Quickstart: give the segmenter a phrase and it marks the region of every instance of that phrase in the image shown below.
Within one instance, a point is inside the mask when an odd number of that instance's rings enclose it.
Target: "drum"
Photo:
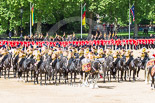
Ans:
[[[155,63],[154,65],[155,59],[152,59],[148,61],[146,66],[149,67],[155,65]]]
[[[82,67],[82,71],[89,72],[91,69],[91,63],[85,63],[87,64],[83,64]]]

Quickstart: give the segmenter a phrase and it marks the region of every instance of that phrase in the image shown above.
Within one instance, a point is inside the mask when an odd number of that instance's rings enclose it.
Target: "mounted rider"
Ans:
[[[108,58],[108,56],[113,54],[111,47],[110,49],[109,47],[106,55]]]
[[[33,52],[34,50],[32,45],[31,44],[27,50],[27,52],[28,58],[27,56],[28,59],[33,58]]]
[[[126,56],[128,60],[126,64],[128,67],[130,63],[134,58],[133,57],[133,51],[128,50],[128,52]]]
[[[19,58],[18,63],[20,67],[25,59],[26,55],[26,54],[24,50],[25,50],[24,46],[21,51],[20,49],[19,56]]]
[[[116,51],[116,53],[114,57],[115,58],[117,59],[115,61],[114,64],[116,66],[121,57],[121,52],[120,51]]]
[[[74,59],[74,52],[71,50],[70,49],[68,56],[68,67],[69,67]]]
[[[79,55],[80,61],[84,58],[84,52],[83,45],[79,51]]]
[[[3,45],[0,55],[1,53],[2,57],[0,57],[0,60],[2,64],[3,64],[3,63],[7,57],[8,51],[5,45]]]
[[[148,53],[150,52],[147,52],[145,46],[144,48],[143,46],[141,55],[142,61],[143,66],[144,65],[146,60],[149,59],[149,54]]]
[[[35,66],[37,66],[41,60],[41,55],[42,57],[41,51],[42,53],[41,49],[42,48],[38,49],[37,54],[35,56],[36,61]]]

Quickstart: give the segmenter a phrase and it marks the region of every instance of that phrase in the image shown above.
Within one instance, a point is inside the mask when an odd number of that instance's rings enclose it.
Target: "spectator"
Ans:
[[[10,30],[9,34],[9,38],[11,41],[12,34]]]

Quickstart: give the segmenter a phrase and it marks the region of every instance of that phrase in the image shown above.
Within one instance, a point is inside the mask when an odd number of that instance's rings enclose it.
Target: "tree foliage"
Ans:
[[[87,18],[90,18],[93,14],[92,18],[94,21],[94,17],[98,14],[102,17],[102,21],[105,22],[114,23],[124,25],[128,25],[128,21],[129,15],[128,17],[129,9],[129,0],[0,0],[0,33],[4,33],[9,30],[12,31],[19,31],[21,27],[21,15],[20,10],[22,7],[23,11],[22,19],[23,21],[23,29],[24,27],[26,32],[30,30],[25,29],[29,27],[30,17],[30,1],[32,5],[34,5],[35,20],[35,24],[34,28],[37,28],[38,25],[46,24],[51,25],[53,25],[59,21],[69,17],[80,16],[81,2],[82,4],[86,3]],[[151,22],[155,21],[155,16],[154,18],[155,12],[155,1],[153,0],[130,0],[130,5],[134,4],[135,6],[135,14],[136,24],[140,24],[142,20],[150,20]],[[78,32],[80,27],[80,21],[79,23],[75,22],[77,23],[73,23],[67,24],[67,25],[66,29],[71,31],[74,30]],[[68,28],[72,28],[71,30]]]

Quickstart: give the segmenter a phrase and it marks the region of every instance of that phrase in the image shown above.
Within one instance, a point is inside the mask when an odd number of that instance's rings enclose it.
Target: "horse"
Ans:
[[[154,84],[155,77],[155,65],[154,65],[151,70],[150,74],[152,78],[151,87],[155,89],[155,82]],[[154,62],[155,62],[155,61],[154,60]],[[153,86],[154,85],[154,88]]]
[[[130,75],[129,76],[129,80],[130,82],[131,72],[133,69],[133,78],[134,82],[136,79],[135,78],[137,67],[140,67],[142,63],[141,60],[141,58],[139,56],[138,58],[131,60],[130,64],[129,65]]]
[[[12,57],[12,64],[14,73],[14,77],[16,77],[17,69],[19,57],[19,55],[14,56],[16,57]]]
[[[90,84],[90,88],[98,88],[97,81],[99,78],[99,74],[100,74],[104,73],[102,71],[103,66],[102,68],[103,64],[98,60],[94,60],[96,61],[92,61],[91,66],[92,69],[90,70],[90,74],[89,74],[91,79]]]
[[[66,76],[65,73],[66,75],[67,65],[68,64],[67,61],[66,57],[61,57],[61,59],[57,58],[56,61],[56,63],[54,69],[54,74],[56,75],[55,80],[55,85],[57,85],[57,75],[59,72],[59,84],[60,82],[60,77],[63,75],[61,75],[62,73],[65,77]],[[66,83],[66,78],[65,81]],[[53,61],[53,63],[54,63],[54,62]]]
[[[27,77],[26,83],[27,81],[28,83],[28,79],[29,75],[28,76],[30,69],[31,71],[31,65],[32,65],[36,62],[32,59],[28,59],[26,58],[22,64],[21,70],[22,70],[23,73],[24,71],[24,80],[25,78],[25,71],[27,75],[26,77]]]
[[[81,59],[77,58],[74,60],[76,61],[75,64],[76,71],[75,71],[77,75],[81,76],[80,77],[79,80],[80,83],[81,81],[82,75],[83,73],[82,68],[82,64]]]
[[[91,88],[98,88],[97,82],[99,75],[99,73],[102,74],[102,70],[103,66],[102,68],[103,64],[98,60],[90,61],[89,59],[85,58],[81,61],[83,66],[82,70],[83,68],[83,74],[84,72],[83,77],[83,83],[82,81],[83,86],[88,86]],[[88,80],[90,77],[90,85],[89,85]],[[87,69],[92,68],[89,70]]]
[[[145,68],[145,75],[144,73],[145,82],[146,84],[150,82],[151,84],[151,77],[150,72],[152,68],[155,64],[155,62],[154,64],[155,59],[152,59],[148,61]]]
[[[68,65],[69,72],[71,75],[71,84],[72,86],[72,82],[73,72],[74,74],[74,82],[75,84],[76,75],[76,71],[77,73],[78,68],[76,68],[76,62],[75,64],[76,60],[74,59],[72,60],[70,65]]]
[[[116,65],[116,73],[118,70],[118,83],[119,81],[119,71],[121,71],[121,79],[123,82],[123,75],[125,68],[126,62],[125,58],[120,58]]]
[[[4,72],[4,77],[6,80],[6,72],[8,69],[8,77],[9,79],[9,74],[11,67],[11,65],[12,53],[9,52],[7,55],[5,60],[4,61],[2,65],[3,65],[4,70],[5,74]]]
[[[51,63],[52,61],[51,56],[48,56],[45,62],[46,63],[45,68],[47,76],[47,80],[49,80],[49,84],[51,79],[51,78],[53,74],[53,69]],[[46,80],[45,83],[46,85]]]
[[[139,77],[139,73],[140,69],[145,70],[146,66],[147,63],[150,59],[148,55],[149,54],[145,54],[145,56],[142,61],[142,65],[138,67],[137,74],[137,79]]]
[[[106,72],[107,70],[108,81],[111,81],[111,75],[115,76],[115,71],[116,71],[114,67],[114,62],[113,64],[114,59],[112,55],[109,55],[109,56],[105,58],[106,64],[104,65],[108,66],[105,68],[107,68]],[[109,77],[109,71],[110,73],[110,80]]]

